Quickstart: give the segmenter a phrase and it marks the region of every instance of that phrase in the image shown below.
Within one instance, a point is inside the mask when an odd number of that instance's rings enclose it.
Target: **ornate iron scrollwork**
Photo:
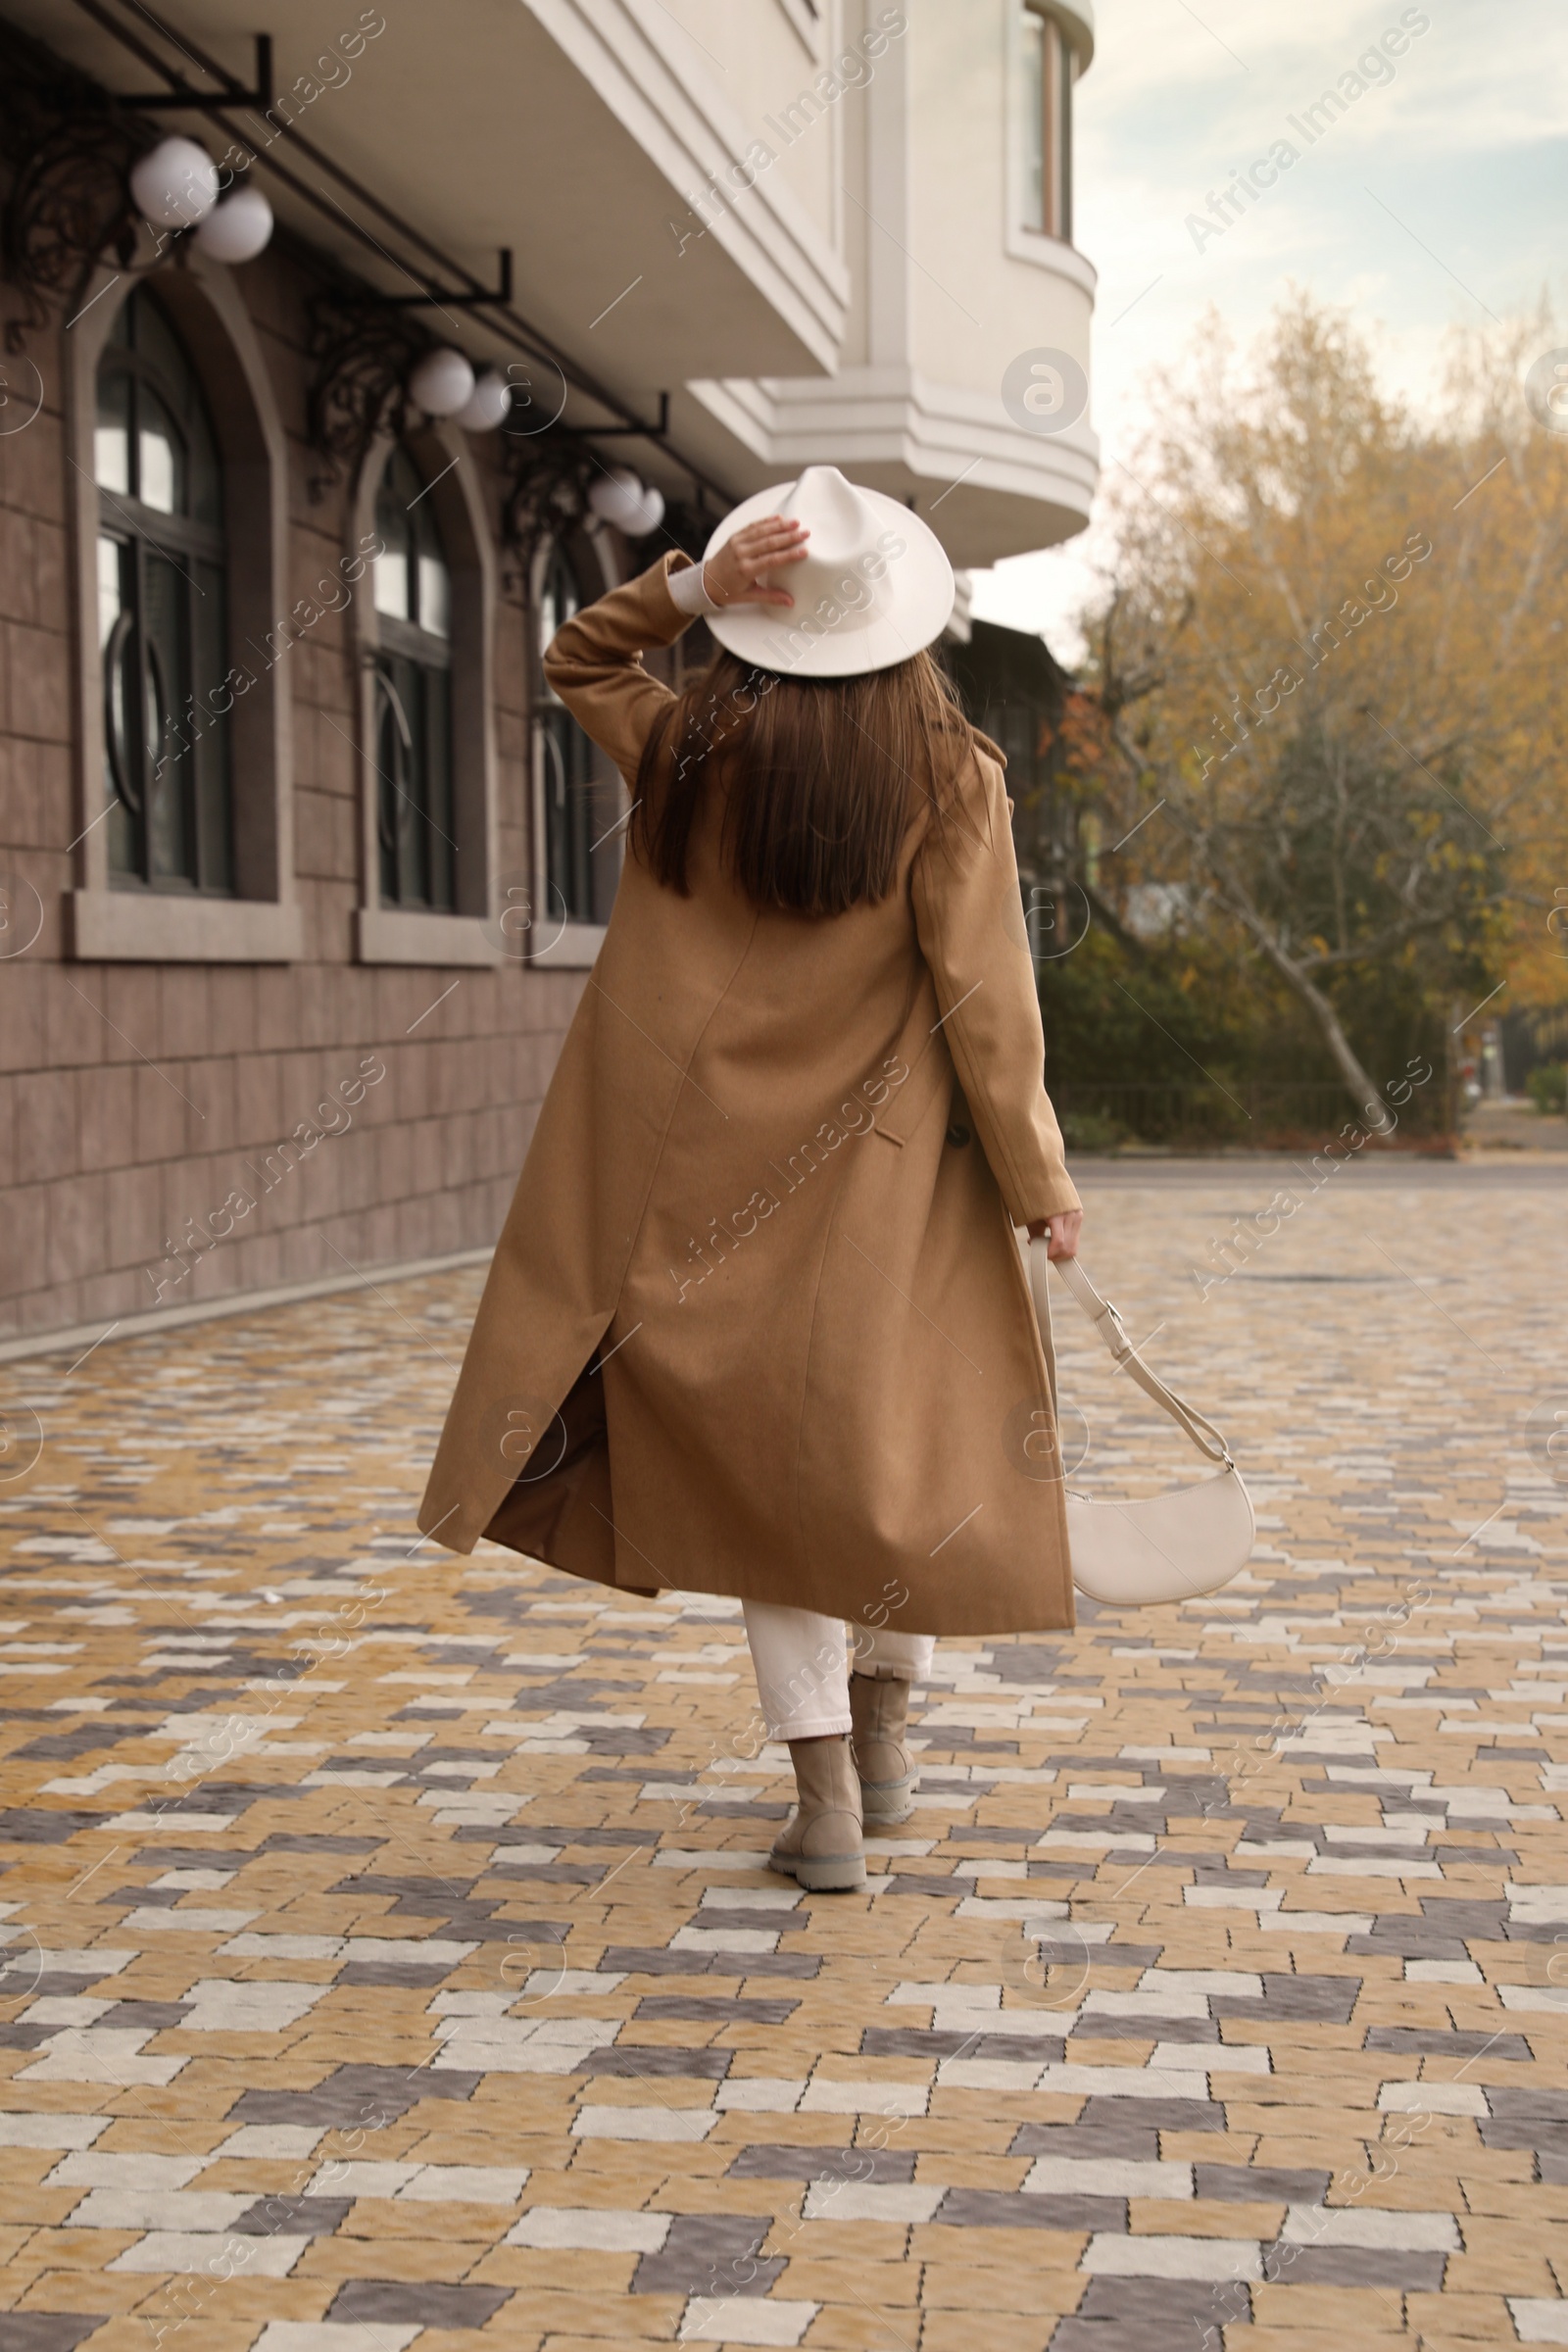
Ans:
[[[569,537],[590,515],[589,492],[606,471],[604,456],[593,446],[593,437],[558,423],[528,435],[499,433],[508,479],[501,514],[501,537],[520,560],[525,577],[540,547],[553,537]],[[654,544],[660,548],[672,543],[694,558],[701,555],[712,530],[712,520],[696,505],[674,501],[667,507]]]
[[[662,524],[662,534],[695,562],[700,561],[711,536],[717,517],[709,514],[704,503],[700,501],[672,501],[667,503]]]
[[[401,438],[414,416],[405,386],[412,366],[433,345],[425,329],[367,292],[337,284],[313,297],[309,306],[308,347],[318,366],[308,398],[309,434],[315,448],[353,478],[378,434],[386,431]]]
[[[9,27],[0,30],[0,153],[12,172],[0,225],[0,252],[6,277],[24,290],[27,306],[24,317],[7,321],[7,347],[18,351],[26,333],[47,324],[50,302],[71,299],[94,265],[111,254],[123,273],[132,270],[141,225],[126,189],[129,167],[153,140],[148,130],[124,123],[101,86],[64,67],[40,46]],[[152,262],[138,265],[138,274],[162,262],[167,247],[162,243]]]
[[[568,538],[588,519],[588,492],[602,469],[590,446],[575,433],[558,423],[525,435],[509,432],[504,424],[499,435],[507,481],[501,512],[501,533],[505,543],[518,555],[526,579],[539,549],[553,537]]]

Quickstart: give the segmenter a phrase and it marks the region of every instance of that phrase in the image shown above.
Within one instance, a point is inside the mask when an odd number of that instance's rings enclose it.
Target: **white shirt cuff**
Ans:
[[[671,599],[678,610],[689,617],[714,613],[722,609],[708,597],[704,584],[702,564],[696,563],[668,574],[666,582]]]

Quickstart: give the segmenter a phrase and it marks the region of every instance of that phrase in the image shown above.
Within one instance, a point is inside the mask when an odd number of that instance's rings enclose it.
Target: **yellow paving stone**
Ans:
[[[360,2195],[339,2234],[376,2242],[382,2248],[389,2242],[407,2246],[412,2253],[427,2259],[426,2248],[440,2253],[450,2246],[452,2260],[471,2260],[473,2244],[491,2242],[498,2229],[498,2206],[474,2206],[456,2201],[433,2207],[422,2200],[409,2201]],[[427,2230],[438,2212],[442,2234],[439,2241],[412,2233],[419,2224]]]
[[[1283,2331],[1294,2327],[1315,2334],[1352,2334],[1364,2329],[1376,2334],[1399,2331],[1398,2301],[1353,2288],[1306,2284],[1253,2284],[1251,2291],[1253,2311],[1258,2328]]]
[[[11,2308],[21,2312],[79,2310],[112,2313],[133,2310],[146,2294],[149,2282],[143,2278],[97,2273],[95,2267],[55,2261],[48,2268],[31,2270],[21,2265],[14,2275],[8,2272],[7,2286],[15,2292]]]
[[[236,2278],[225,2280],[209,2280],[197,2274],[194,2278],[178,2277],[157,2283],[135,2309],[144,2322],[166,2319],[172,2323],[184,2319],[185,2344],[204,2343],[209,2329],[279,2320],[307,2323],[323,2317],[333,2288],[325,2281],[293,2278],[270,2279]]]
[[[1409,2294],[1406,2299],[1406,2317],[1411,2331],[1419,2334],[1423,2344],[1440,2345],[1446,2341],[1465,2343],[1505,2344],[1514,2339],[1513,2321],[1500,2295],[1452,2290],[1446,2283],[1442,2294]]]
[[[1015,2271],[1031,2278],[1044,2271],[1067,2273],[1076,2278],[1089,2233],[1052,2229],[973,2229],[933,2223],[913,2226],[909,2238],[910,2256],[941,2270],[955,2264],[989,2271],[993,2268]]]
[[[933,2225],[914,2230],[908,2249],[921,2260],[921,2303],[946,2306],[955,2304],[955,2282],[970,2278],[974,2310],[989,2310],[997,2293],[1003,2297],[998,2310],[1034,2310],[1034,2296],[1047,2276],[1057,2309],[1074,2310],[1085,2280],[1078,2269],[1087,2239],[1062,2230],[967,2230],[964,2234]],[[991,2239],[1001,2239],[1010,2246],[1009,2263],[990,2263]],[[1011,2271],[1007,2286],[996,2280],[997,2267]]]
[[[538,2329],[548,2343],[580,2335],[595,2337],[610,2336],[612,2340],[656,2342],[669,2340],[681,2314],[681,2299],[662,2295],[617,2293],[608,2278],[602,2288],[586,2284],[580,2267],[576,2292],[544,2288],[529,2291],[521,2298],[524,2327]],[[497,2278],[493,2258],[483,2271],[472,2274],[475,2280]]]
[[[1286,2203],[1198,2199],[1181,2201],[1135,2197],[1129,2200],[1129,2228],[1139,2235],[1186,2235],[1223,2239],[1250,2238],[1264,2244],[1273,2242],[1285,2221]]]
[[[542,2352],[603,2352],[606,2341],[614,2342],[621,2306],[608,2300],[600,2307],[580,2308],[573,2322],[554,2325],[554,2314],[536,2337],[523,2339],[542,2346]],[[657,2333],[651,2336],[640,2324],[625,2328],[626,2339],[663,2341]],[[540,2316],[530,2311],[528,2318],[529,2326]],[[716,2352],[726,2352],[721,2345]]]
[[[628,2294],[638,2257],[595,2248],[590,2258],[580,2251],[499,2245],[492,2248],[464,2275],[478,2283],[504,2283],[524,2290],[530,2310],[535,2308],[534,2296],[548,2293],[568,2296],[582,2291],[585,2281],[584,2261],[591,2258],[595,2290],[607,2296]]]
[[[1061,2311],[1076,2309],[1076,2301],[1053,2304],[1049,2282],[1043,2282],[1041,2295],[1036,2299],[1034,2317],[1010,2312],[985,2312],[984,2329],[987,2352],[1047,2352]],[[920,2334],[920,2352],[974,2352],[975,2316],[971,2310],[932,2310],[927,2314]]]
[[[293,2279],[318,2281],[355,2278],[369,2278],[454,2281],[467,2277],[477,2257],[473,2242],[412,2237],[407,2234],[408,2215],[404,2216],[404,2233],[389,2240],[380,2230],[359,2229],[359,2214],[353,2216],[349,2228],[310,2241],[291,2274]]]
[[[823,2308],[810,2323],[802,2342],[807,2352],[898,2352],[901,2346],[915,2352],[915,2341],[910,2323],[891,2320],[883,2311],[856,2303],[841,2303]],[[741,2339],[734,2339],[734,2352],[742,2352]],[[744,2352],[752,2352],[751,2343],[745,2344]]]
[[[1451,2257],[1445,2275],[1445,2291],[1462,2295],[1511,2295],[1552,2300],[1557,2290],[1545,2248],[1539,2235],[1532,2241],[1525,2231],[1509,2231],[1499,2240],[1491,2240],[1469,2216],[1461,2226],[1466,2250]]]
[[[1559,2228],[1568,2222],[1568,2183],[1539,2183],[1515,2170],[1511,2179],[1502,2165],[1493,2167],[1484,2180],[1466,2165],[1458,2179],[1468,2215],[1497,2215],[1510,2221],[1518,2212],[1520,2180],[1529,2182],[1532,2210],[1551,2231],[1553,2243],[1560,2242]]]
[[[230,2321],[203,2317],[201,2331],[201,2352],[249,2352],[258,2332],[257,2318],[241,2318]],[[90,2341],[103,2352],[144,2352],[154,2337],[145,2319],[137,2316],[117,2317],[95,2331]],[[196,2331],[192,2327],[185,2331],[184,2342],[189,2346]]]
[[[831,2208],[819,2221],[808,2221],[800,2230],[785,2222],[764,2240],[765,2256],[788,2256],[791,2269],[777,2292],[832,2301],[823,2286],[807,2286],[803,2277],[832,2274],[839,2279],[839,2294],[845,2279],[854,2279],[861,2294],[870,2290],[864,2280],[874,2275],[893,2303],[912,2303],[918,2278],[913,2265],[903,2260],[908,2231],[905,2224],[868,2221],[834,2221]]]
[[[1011,2191],[1019,2189],[1031,2162],[1027,2157],[955,2153],[945,2147],[917,2157],[915,2180],[938,2181],[951,2186]]]
[[[1225,2352],[1332,2352],[1345,2344],[1345,2336],[1338,2328],[1316,2326],[1303,2322],[1282,2321],[1225,2329]],[[1356,2322],[1356,2345],[1410,2345],[1409,2331],[1396,2322],[1382,2326],[1362,2318]]]
[[[507,2352],[539,2352],[547,2340],[543,2334],[519,2324],[517,2318],[510,2313],[510,2307],[504,2307],[489,2325],[476,2330],[465,2329],[454,2331],[441,2328],[426,2328],[418,2340],[419,2352],[473,2352],[474,2341],[505,2346]]]

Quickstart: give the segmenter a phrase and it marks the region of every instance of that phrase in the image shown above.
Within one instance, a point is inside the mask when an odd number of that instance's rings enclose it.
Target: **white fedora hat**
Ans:
[[[705,553],[705,562],[743,527],[777,514],[801,522],[809,533],[805,559],[783,565],[771,581],[794,596],[793,608],[735,604],[709,617],[710,631],[722,647],[757,666],[788,675],[826,677],[867,673],[906,661],[939,638],[951,615],[956,595],[953,568],[937,536],[914,514],[892,497],[852,483],[834,466],[808,466],[795,482],[760,492],[735,508],[715,529]]]

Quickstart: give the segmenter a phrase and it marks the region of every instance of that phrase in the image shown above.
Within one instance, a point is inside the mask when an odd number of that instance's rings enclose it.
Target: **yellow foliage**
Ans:
[[[1151,798],[1167,789],[1220,838],[1234,838],[1257,808],[1292,823],[1277,772],[1290,739],[1309,734],[1345,752],[1348,796],[1371,768],[1409,784],[1408,837],[1432,871],[1403,881],[1412,901],[1491,872],[1494,906],[1462,942],[1511,984],[1511,1004],[1568,999],[1568,710],[1562,684],[1568,642],[1568,441],[1532,416],[1521,390],[1524,369],[1557,337],[1548,316],[1455,341],[1437,416],[1419,418],[1378,391],[1368,352],[1345,320],[1296,296],[1245,363],[1211,318],[1190,365],[1157,387],[1158,426],[1124,479],[1116,513],[1118,600],[1100,625],[1101,681],[1110,700],[1126,694],[1122,738],[1133,743]]]

